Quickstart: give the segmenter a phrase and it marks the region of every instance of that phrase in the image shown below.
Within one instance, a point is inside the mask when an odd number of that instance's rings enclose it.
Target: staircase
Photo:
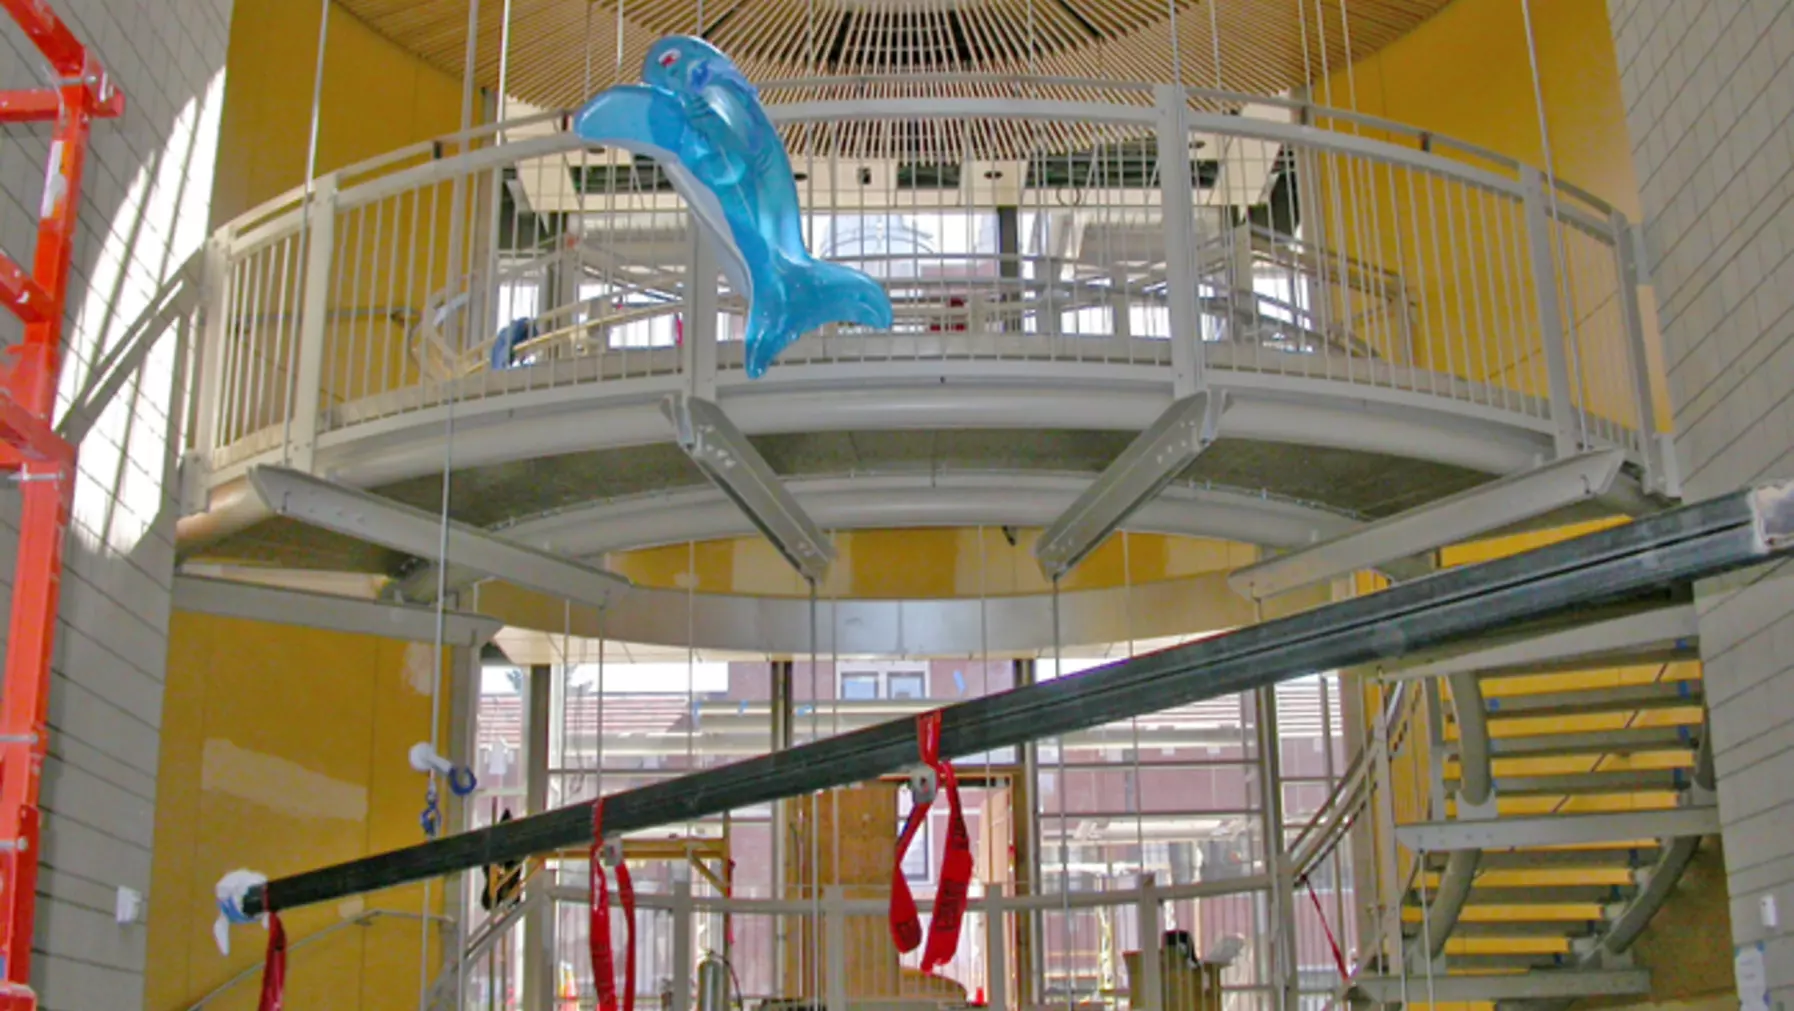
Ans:
[[[1697,848],[1701,835],[1717,831],[1699,665],[1693,661],[1692,612],[1682,605],[1566,633],[1516,640],[1414,665],[1398,676],[1427,680],[1430,797],[1424,806],[1437,820],[1397,824],[1396,839],[1420,864],[1402,908],[1404,974],[1360,975],[1351,995],[1362,1002],[1490,1001],[1540,1011],[1579,997],[1637,994],[1649,991],[1649,974],[1632,966],[1625,953],[1663,902]]]

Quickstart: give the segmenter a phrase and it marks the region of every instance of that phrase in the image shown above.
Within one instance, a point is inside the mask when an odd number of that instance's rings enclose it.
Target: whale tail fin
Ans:
[[[746,371],[750,378],[759,378],[782,351],[802,335],[829,323],[851,323],[874,329],[887,329],[892,325],[893,311],[889,298],[880,282],[861,271],[824,261],[791,262],[781,259],[777,265],[787,298],[782,306],[772,306],[769,299],[757,297],[748,321]]]
[[[797,270],[790,287],[790,312],[793,328],[800,334],[832,322],[851,323],[872,329],[887,330],[893,323],[893,310],[888,295],[879,281],[856,269],[823,261],[812,261]]]

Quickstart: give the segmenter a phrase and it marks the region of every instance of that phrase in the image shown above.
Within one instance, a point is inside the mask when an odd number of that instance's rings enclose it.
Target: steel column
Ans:
[[[1040,861],[1042,846],[1037,805],[1040,794],[1040,767],[1037,742],[1031,740],[1021,745],[1022,773],[1016,783],[1020,794],[1012,796],[1011,806],[1014,817],[1012,832],[1016,866],[1021,875],[1022,895],[1033,899],[1041,894],[1042,884]],[[1037,905],[1016,910],[1018,998],[1022,1005],[1032,1005],[1040,1000],[1044,969],[1044,950],[1038,939],[1043,936],[1043,919]],[[1013,661],[1014,682],[1018,689],[1038,684],[1038,661],[1028,658]]]
[[[537,664],[527,668],[525,737],[524,741],[525,805],[529,814],[537,814],[547,809],[552,707],[555,673],[553,666]],[[525,923],[525,952],[522,969],[522,1006],[531,1009],[549,1008],[555,989],[554,952],[554,903],[547,893],[552,884],[551,875],[541,872],[530,884],[530,890],[541,894],[542,901],[535,903]]]
[[[1258,751],[1266,869],[1271,882],[1268,905],[1273,935],[1271,939],[1273,1006],[1280,1011],[1296,1008],[1299,964],[1297,957],[1293,899],[1295,884],[1289,863],[1284,824],[1284,799],[1282,795],[1281,740],[1278,729],[1275,686],[1258,689],[1255,695]]]
[[[1139,940],[1141,974],[1140,989],[1145,995],[1144,1003],[1136,1006],[1139,1011],[1172,1011],[1165,1008],[1161,958],[1162,938],[1162,912],[1156,886],[1156,875],[1144,872],[1141,877],[1136,909]]]
[[[693,214],[687,223],[691,235],[686,282],[686,309],[681,342],[681,368],[685,378],[685,391],[693,397],[714,401],[716,397],[718,298],[718,266],[712,238]]]
[[[1402,718],[1399,710],[1391,712],[1387,693],[1377,684],[1374,698],[1377,717],[1372,729],[1374,827],[1372,831],[1376,844],[1370,849],[1376,856],[1377,876],[1376,903],[1380,922],[1378,935],[1388,972],[1398,977],[1405,976],[1405,947],[1401,917],[1404,898],[1404,886],[1397,847],[1393,792],[1391,722]],[[1369,965],[1377,953],[1366,950],[1364,961]]]

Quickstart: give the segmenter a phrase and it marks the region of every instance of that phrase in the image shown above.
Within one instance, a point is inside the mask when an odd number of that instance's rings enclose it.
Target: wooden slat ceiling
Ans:
[[[512,0],[506,89],[515,98],[543,108],[573,107],[612,83],[636,81],[645,48],[664,34],[693,33],[702,20],[706,37],[730,56],[756,82],[819,76],[922,75],[957,72],[1044,75],[1150,82],[1173,80],[1174,50],[1186,84],[1276,95],[1319,75],[1323,65],[1337,71],[1352,60],[1377,51],[1444,7],[1450,0],[1177,0],[1175,44],[1166,0],[620,0]],[[457,79],[462,77],[469,7],[466,0],[337,0],[344,7],[385,36]],[[505,0],[480,0],[476,76],[483,87],[497,87]],[[919,97],[966,90],[919,81],[901,91]],[[815,98],[792,89],[773,89],[768,102]]]

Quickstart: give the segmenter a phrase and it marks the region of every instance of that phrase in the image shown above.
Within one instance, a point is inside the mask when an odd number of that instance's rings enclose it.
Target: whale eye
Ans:
[[[681,54],[677,49],[671,49],[663,53],[659,58],[659,63],[662,68],[669,69],[679,61]]]

